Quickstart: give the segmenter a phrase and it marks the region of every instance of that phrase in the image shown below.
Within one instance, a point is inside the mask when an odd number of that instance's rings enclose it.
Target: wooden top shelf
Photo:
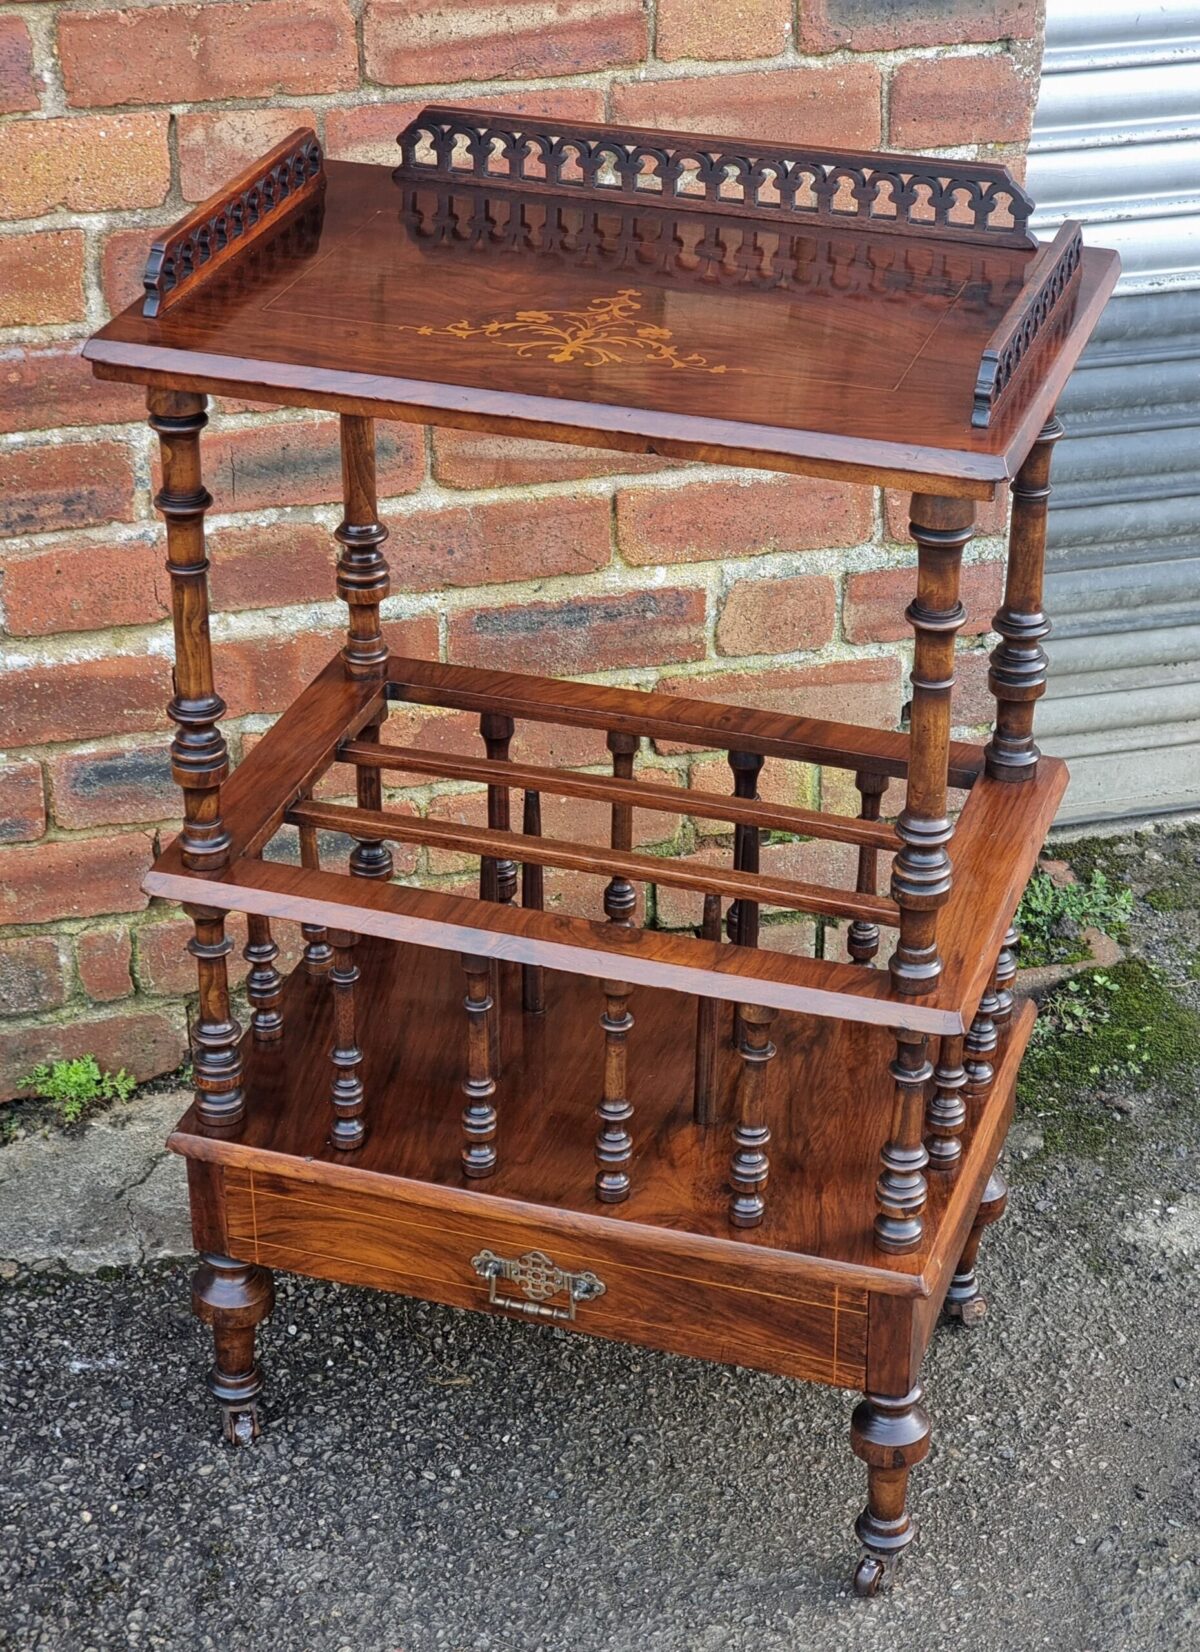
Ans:
[[[398,169],[324,161],[313,134],[300,130],[156,242],[147,271],[147,297],[111,321],[84,348],[101,377],[579,443],[988,497],[1015,473],[1066,381],[1118,276],[1115,253],[1082,248],[1074,225],[1043,249],[1023,228],[1031,203],[1000,166],[914,157],[849,155],[599,127],[534,128],[503,115],[428,109],[404,132]]]

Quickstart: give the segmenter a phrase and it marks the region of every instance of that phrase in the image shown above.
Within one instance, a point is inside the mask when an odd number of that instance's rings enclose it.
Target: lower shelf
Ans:
[[[1034,1018],[1032,1005],[1019,1006],[997,1058],[995,1084],[966,1128],[962,1164],[954,1176],[931,1174],[924,1245],[908,1257],[886,1257],[873,1246],[874,1186],[893,1108],[888,1031],[783,1012],[771,1031],[779,1054],[769,1067],[770,1181],[762,1226],[741,1232],[728,1224],[729,1110],[739,1063],[725,1021],[719,1069],[720,1122],[701,1128],[691,1118],[695,1000],[679,993],[639,988],[630,999],[629,1094],[635,1108],[631,1196],[621,1206],[602,1206],[595,1198],[593,1147],[603,1056],[600,985],[574,975],[547,973],[545,1013],[531,1016],[521,1010],[519,967],[501,965],[503,1059],[495,1100],[499,1116],[499,1168],[483,1183],[464,1179],[459,1164],[465,1033],[462,972],[454,955],[367,937],[357,946],[368,1132],[363,1147],[345,1154],[328,1145],[332,1007],[328,981],[298,968],[284,991],[284,1038],[274,1045],[246,1041],[247,1120],[240,1138],[220,1141],[200,1132],[190,1111],[170,1141],[176,1151],[219,1168],[228,1252],[243,1260],[471,1307],[557,1319],[585,1332],[847,1386],[863,1385],[870,1298],[907,1298],[923,1323],[932,1323],[1008,1127],[1017,1069]],[[563,1310],[566,1295],[530,1299],[527,1278],[489,1282],[472,1263],[485,1250],[504,1260],[542,1251],[561,1271],[594,1273],[606,1290]]]

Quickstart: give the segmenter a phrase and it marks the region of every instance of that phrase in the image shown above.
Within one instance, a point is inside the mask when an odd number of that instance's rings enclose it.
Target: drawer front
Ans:
[[[233,1256],[292,1272],[384,1289],[456,1306],[563,1325],[571,1330],[839,1386],[862,1388],[865,1379],[866,1295],[814,1281],[810,1290],[776,1295],[762,1288],[760,1267],[752,1288],[729,1282],[736,1271],[725,1262],[718,1279],[702,1258],[682,1271],[664,1272],[627,1231],[594,1240],[555,1227],[555,1211],[534,1220],[476,1195],[477,1208],[448,1211],[421,1202],[304,1182],[275,1174],[230,1167],[224,1171],[228,1245]]]

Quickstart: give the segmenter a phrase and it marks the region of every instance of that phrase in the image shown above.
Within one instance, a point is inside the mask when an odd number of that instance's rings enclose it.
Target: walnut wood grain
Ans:
[[[304,127],[298,128],[163,233],[151,247],[143,279],[142,315],[157,318],[182,298],[194,295],[198,285],[266,236],[275,233],[301,207],[311,204],[325,188],[323,152],[313,129]]]
[[[469,1213],[536,1225],[550,1253],[556,1244],[622,1240],[645,1269],[679,1274],[696,1262],[747,1289],[806,1294],[813,1282],[939,1302],[958,1261],[1011,1113],[1013,1084],[1033,1019],[1033,1006],[1023,1004],[999,1058],[993,1090],[963,1131],[963,1164],[957,1176],[934,1178],[928,1192],[921,1245],[908,1255],[888,1256],[875,1249],[870,1221],[879,1150],[893,1125],[888,1032],[781,1012],[770,1031],[778,1052],[763,1103],[772,1138],[772,1195],[759,1227],[734,1231],[728,1222],[727,1132],[694,1127],[691,1055],[694,1019],[676,993],[639,990],[637,1035],[628,1042],[629,1093],[639,1099],[630,1196],[616,1207],[597,1204],[586,1098],[600,1087],[604,1051],[595,1031],[596,982],[548,972],[546,1015],[521,1016],[519,971],[502,972],[514,1032],[509,1073],[496,1084],[504,1147],[484,1189],[462,1175],[458,1103],[463,1072],[462,978],[457,957],[363,937],[358,946],[363,995],[376,1007],[372,1037],[363,1044],[363,1079],[368,1095],[382,1096],[396,1071],[405,1074],[405,1106],[375,1109],[368,1140],[350,1159],[327,1142],[324,1056],[330,1037],[332,1007],[323,984],[298,969],[285,988],[285,1013],[293,1034],[276,1048],[246,1048],[247,1121],[238,1140],[210,1138],[187,1116],[170,1144],[191,1158],[289,1176],[307,1184],[425,1204],[447,1217]],[[739,1054],[727,1045],[719,1053],[721,1088],[730,1094]],[[847,1132],[842,1120],[852,1104],[857,1127]]]

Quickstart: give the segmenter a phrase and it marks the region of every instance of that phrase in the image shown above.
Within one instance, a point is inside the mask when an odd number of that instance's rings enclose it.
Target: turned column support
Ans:
[[[204,517],[213,500],[202,483],[199,436],[207,422],[205,396],[183,392],[152,390],[148,392],[149,425],[159,438],[162,479],[153,503],[166,520],[167,570],[170,575],[175,652],[172,697],[166,709],[176,729],[171,745],[172,779],[183,791],[183,823],[179,841],[183,864],[197,871],[221,870],[227,863],[231,839],[220,814],[220,787],[229,774],[227,745],[218,725],[227,707],[215,690],[211,650]]]
[[[344,516],[334,535],[342,548],[337,563],[337,594],[348,606],[348,632],[342,655],[347,675],[357,678],[384,677],[388,652],[382,633],[380,605],[390,592],[389,567],[381,549],[389,533],[378,517],[374,420],[356,415],[342,415],[339,422]],[[348,865],[353,876],[387,880],[393,875],[393,856],[387,845],[377,839],[358,839]],[[379,810],[382,806],[382,771],[367,765],[356,768],[356,801],[360,808]],[[386,706],[358,734],[359,740],[378,742],[380,724],[387,718]]]
[[[918,549],[917,591],[905,614],[915,630],[909,765],[904,806],[895,826],[902,845],[893,862],[891,893],[900,908],[899,938],[889,966],[895,990],[912,996],[930,992],[936,984],[942,969],[936,941],[937,914],[951,890],[951,862],[947,847],[953,832],[948,816],[948,777],[955,639],[966,615],[959,596],[962,551],[973,535],[974,503],[970,500],[914,493],[910,528]]]
[[[1012,485],[1013,506],[1004,598],[993,624],[1001,639],[990,657],[989,686],[996,702],[995,729],[986,749],[986,773],[993,779],[1018,782],[1035,777],[1040,754],[1033,738],[1035,708],[1046,687],[1047,659],[1041,643],[1052,629],[1043,611],[1045,548],[1053,446],[1065,434],[1061,422],[1053,415],[1043,428]]]
[[[633,927],[637,901],[637,892],[632,882],[621,876],[614,875],[605,888],[603,898],[604,911],[609,921],[627,927]],[[638,736],[610,730],[605,741],[612,758],[613,778],[624,781],[632,781],[635,757],[640,743]],[[627,852],[633,848],[633,810],[629,805],[613,804],[611,811],[610,843],[615,850]]]
[[[868,1466],[868,1500],[855,1525],[856,1534],[867,1552],[856,1568],[853,1581],[856,1594],[866,1598],[889,1586],[898,1558],[917,1536],[917,1527],[907,1507],[908,1474],[929,1454],[930,1424],[919,1383],[903,1396],[890,1396],[868,1392],[854,1410],[851,1423],[852,1451]]]
[[[999,1220],[1006,1210],[1009,1190],[1007,1182],[997,1166],[990,1176],[964,1249],[953,1276],[944,1303],[944,1312],[948,1317],[958,1319],[965,1327],[977,1324],[986,1316],[988,1304],[978,1285],[975,1268],[980,1242],[985,1228]]]
[[[274,1309],[274,1287],[272,1275],[266,1268],[203,1252],[192,1282],[192,1310],[198,1319],[212,1328],[216,1356],[206,1384],[221,1408],[223,1436],[230,1445],[248,1444],[259,1435],[261,1428],[257,1404],[263,1388],[263,1375],[255,1357],[256,1328]]]
[[[237,1134],[244,1120],[243,1066],[240,1048],[241,1027],[231,1014],[227,961],[233,947],[225,932],[225,911],[190,904],[182,908],[195,927],[187,949],[196,960],[199,992],[198,1012],[191,1033],[197,1122],[209,1133],[224,1136]]]
[[[927,1056],[928,1038],[903,1029],[897,1032],[896,1057],[889,1068],[895,1085],[892,1130],[881,1151],[882,1170],[876,1186],[877,1213],[874,1224],[875,1245],[890,1254],[903,1254],[918,1248],[923,1237],[923,1212],[928,1192],[924,1171],[930,1159],[923,1140],[925,1093],[934,1072]]]

